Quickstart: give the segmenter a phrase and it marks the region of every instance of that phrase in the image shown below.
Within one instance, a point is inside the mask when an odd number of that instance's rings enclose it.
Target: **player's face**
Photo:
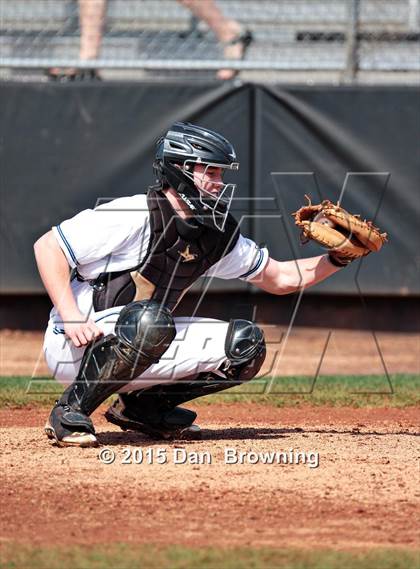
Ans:
[[[227,171],[237,171],[240,164],[236,162],[229,165],[224,165],[216,163],[201,163],[190,160],[186,160],[183,165],[182,171],[186,177],[193,181],[195,187],[199,192],[199,200],[206,211],[213,216],[214,226],[221,231],[223,231],[229,210],[232,202],[236,184],[232,183],[225,183],[223,180],[223,174]]]
[[[217,197],[221,190],[224,186],[222,178],[223,173],[222,168],[203,164],[195,164],[194,169],[194,183],[197,188],[205,191]]]

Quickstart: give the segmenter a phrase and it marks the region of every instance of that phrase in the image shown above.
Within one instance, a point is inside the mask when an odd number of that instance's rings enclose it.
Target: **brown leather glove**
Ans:
[[[342,208],[339,203],[335,204],[328,200],[324,200],[321,204],[313,205],[309,197],[305,196],[308,201],[308,205],[302,207],[293,214],[297,226],[301,228],[301,241],[305,243],[312,239],[328,250],[331,261],[338,266],[344,266],[356,259],[364,256],[372,252],[377,252],[387,240],[387,234],[381,232],[371,221],[361,220],[360,216],[351,214]]]

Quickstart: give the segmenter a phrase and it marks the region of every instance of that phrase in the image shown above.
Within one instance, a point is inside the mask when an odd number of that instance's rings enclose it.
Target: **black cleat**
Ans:
[[[84,415],[71,409],[68,405],[61,404],[57,402],[53,409],[45,426],[44,430],[48,438],[54,440],[58,447],[70,446],[89,447],[99,446],[93,425],[90,419]]]
[[[158,413],[154,412],[139,412],[134,406],[126,405],[121,397],[119,397],[108,409],[105,413],[105,418],[109,422],[119,426],[123,431],[130,430],[144,433],[154,439],[174,440],[175,439],[201,439],[201,430],[199,426],[193,423],[196,417],[196,413],[190,410],[180,407]]]

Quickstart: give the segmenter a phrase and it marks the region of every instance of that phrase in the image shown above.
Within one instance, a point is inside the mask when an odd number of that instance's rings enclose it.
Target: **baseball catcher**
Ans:
[[[46,434],[60,446],[96,446],[98,442],[90,415],[113,393],[119,396],[105,413],[107,420],[126,430],[135,430],[156,438],[200,437],[195,411],[181,407],[183,403],[251,380],[259,372],[265,357],[264,333],[254,322],[238,319],[229,322],[201,317],[173,317],[173,310],[190,287],[201,277],[238,278],[272,294],[283,295],[319,283],[353,260],[379,249],[386,237],[372,225],[328,202],[303,207],[294,216],[306,239],[314,239],[327,248],[326,254],[298,260],[278,261],[270,257],[268,251],[242,235],[230,209],[236,185],[225,180],[226,173],[234,174],[240,167],[232,144],[218,133],[189,123],[175,123],[157,143],[154,165],[157,183],[144,194],[120,198],[84,211],[54,227],[36,242],[34,248],[40,275],[54,305],[45,335],[44,352],[48,366],[56,379],[67,386],[52,410],[45,428]]]

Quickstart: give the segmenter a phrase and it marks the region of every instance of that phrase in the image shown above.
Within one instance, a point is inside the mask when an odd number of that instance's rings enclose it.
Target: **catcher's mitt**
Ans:
[[[321,204],[313,205],[309,197],[305,196],[308,201],[308,205],[302,207],[293,214],[296,225],[302,229],[301,238],[303,244],[311,239],[328,249],[331,258],[343,266],[358,258],[362,257],[373,251],[377,252],[387,240],[387,234],[381,232],[371,221],[361,220],[360,216],[351,214],[342,208],[339,203],[335,204],[328,200],[324,200]]]

